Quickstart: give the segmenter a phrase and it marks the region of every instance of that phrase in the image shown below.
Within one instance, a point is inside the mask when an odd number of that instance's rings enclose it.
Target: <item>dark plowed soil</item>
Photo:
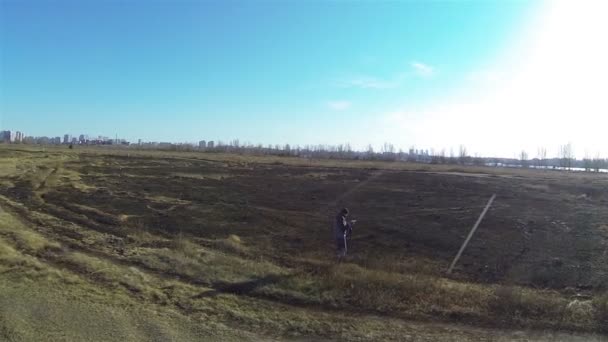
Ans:
[[[13,187],[2,187],[2,194],[33,208],[96,230],[123,237],[132,229],[143,229],[169,236],[182,233],[197,238],[218,239],[235,233],[264,257],[286,260],[298,258],[328,258],[333,257],[331,227],[334,214],[343,206],[348,206],[354,218],[358,219],[351,245],[351,261],[385,267],[414,255],[446,269],[492,193],[498,196],[457,267],[456,276],[483,282],[512,283],[554,288],[604,289],[608,275],[608,265],[605,261],[605,245],[608,232],[608,177],[601,175],[578,175],[558,172],[524,171],[501,175],[488,168],[488,173],[396,171],[378,169],[299,166],[250,162],[220,162],[191,159],[82,155],[78,161],[63,164],[64,169],[79,173],[83,184],[91,188],[85,191],[68,182],[44,183],[44,194],[36,196],[37,187],[23,178],[15,179]]]

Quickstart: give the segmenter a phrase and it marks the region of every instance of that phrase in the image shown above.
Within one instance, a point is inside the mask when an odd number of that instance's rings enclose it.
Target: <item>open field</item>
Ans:
[[[0,340],[109,340],[349,340],[476,341],[481,340],[600,341],[608,323],[606,243],[608,238],[608,175],[510,169],[501,169],[359,161],[341,161],[176,152],[0,146]],[[345,205],[358,220],[351,245],[351,254],[344,263],[336,263],[330,231],[334,214]],[[450,278],[444,273],[488,198],[495,193],[496,200]]]

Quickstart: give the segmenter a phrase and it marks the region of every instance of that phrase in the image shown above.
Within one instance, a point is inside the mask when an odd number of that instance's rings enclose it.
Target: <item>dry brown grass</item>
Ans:
[[[218,249],[230,253],[238,254],[244,256],[248,254],[249,250],[244,244],[240,237],[234,234],[230,234],[227,238],[223,239],[214,240],[213,245]]]
[[[569,301],[555,292],[547,291],[536,291],[520,287],[512,286],[498,286],[495,290],[492,298],[489,303],[491,313],[495,314],[497,317],[510,323],[524,323],[532,321],[542,322],[548,325],[558,326],[563,323],[571,326],[582,323],[587,325],[591,322],[563,322],[567,312],[566,308]]]
[[[180,234],[174,238],[152,234],[137,216],[109,214],[99,209],[73,204],[71,208],[91,216],[105,218],[109,225],[115,225],[126,232],[119,251],[107,241],[117,237],[108,232],[96,231],[34,210],[25,214],[39,226],[16,225],[11,214],[0,215],[0,271],[20,272],[22,279],[37,279],[42,276],[84,287],[93,283],[99,293],[131,296],[144,303],[154,303],[201,315],[220,316],[227,321],[258,327],[292,329],[299,333],[332,335],[336,333],[314,317],[301,320],[293,314],[287,319],[271,311],[281,306],[287,313],[296,309],[290,304],[302,304],[335,318],[336,312],[349,313],[382,314],[386,317],[400,317],[501,324],[599,329],[608,321],[608,300],[603,297],[594,300],[594,310],[591,316],[567,308],[570,301],[557,292],[471,283],[444,278],[439,261],[413,256],[390,262],[377,258],[358,264],[349,263],[329,264],[317,255],[305,265],[301,260],[261,259],[262,249],[249,240],[227,232],[219,239],[190,238]],[[491,173],[493,169],[461,168],[378,162],[306,161],[300,158],[254,158],[260,163],[311,163],[324,166],[354,167],[482,173]],[[82,181],[77,172],[66,169],[49,158],[39,173],[32,176],[32,185],[49,187],[74,185]],[[201,158],[246,163],[253,158],[244,156],[191,153],[165,153],[172,158]],[[180,206],[191,202],[170,197],[156,196],[149,200]],[[249,286],[241,293],[230,290],[243,284]],[[49,179],[46,172],[56,167],[59,171]],[[141,155],[160,156],[160,152],[146,152]],[[103,150],[92,150],[85,153],[111,153]],[[206,292],[213,292],[215,297],[204,297]],[[75,152],[67,152],[70,158],[76,156]],[[13,172],[10,164],[5,172]],[[261,296],[265,301],[254,302]],[[267,305],[263,310],[256,306]],[[24,205],[10,203],[15,207]]]
[[[593,299],[592,303],[594,309],[595,318],[597,322],[598,329],[603,332],[608,332],[608,293],[597,297]]]
[[[60,248],[60,244],[55,241],[50,240],[38,233],[29,229],[21,222],[5,211],[0,208],[0,236],[5,242],[3,245],[5,255],[11,255],[14,257],[17,250],[24,252],[31,255],[34,255],[48,249],[56,249]]]
[[[191,241],[187,239],[182,236],[180,236],[172,241],[172,249],[178,253],[183,254],[186,258],[196,259],[200,257],[202,253],[201,247]]]

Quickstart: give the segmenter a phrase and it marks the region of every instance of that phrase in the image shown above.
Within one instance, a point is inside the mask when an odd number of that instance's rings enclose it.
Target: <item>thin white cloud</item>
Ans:
[[[339,84],[340,87],[352,87],[364,89],[388,89],[395,88],[399,87],[402,83],[402,77],[400,76],[393,79],[383,79],[374,77],[366,76],[359,76],[346,80],[340,81]]]
[[[412,74],[423,78],[427,78],[435,75],[437,71],[433,66],[417,61],[412,61],[409,66],[414,70],[407,70],[403,72],[394,74],[390,77],[384,78],[366,75],[359,75],[339,80],[334,84],[337,86],[343,88],[377,89],[391,89],[401,87],[406,79],[412,76]]]
[[[410,64],[416,74],[421,77],[429,77],[434,75],[436,71],[435,68],[427,64],[415,61],[414,61],[410,63]]]
[[[352,104],[350,101],[342,100],[335,100],[333,101],[328,101],[327,106],[331,109],[337,111],[341,111],[346,110],[350,108]]]

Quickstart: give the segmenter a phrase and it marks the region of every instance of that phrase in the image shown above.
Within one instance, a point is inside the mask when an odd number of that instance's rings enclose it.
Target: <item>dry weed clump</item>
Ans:
[[[557,323],[562,322],[565,314],[568,301],[562,298],[555,293],[547,293],[514,286],[498,286],[495,290],[492,299],[489,304],[490,311],[507,322],[523,322],[531,320],[540,320]]]

